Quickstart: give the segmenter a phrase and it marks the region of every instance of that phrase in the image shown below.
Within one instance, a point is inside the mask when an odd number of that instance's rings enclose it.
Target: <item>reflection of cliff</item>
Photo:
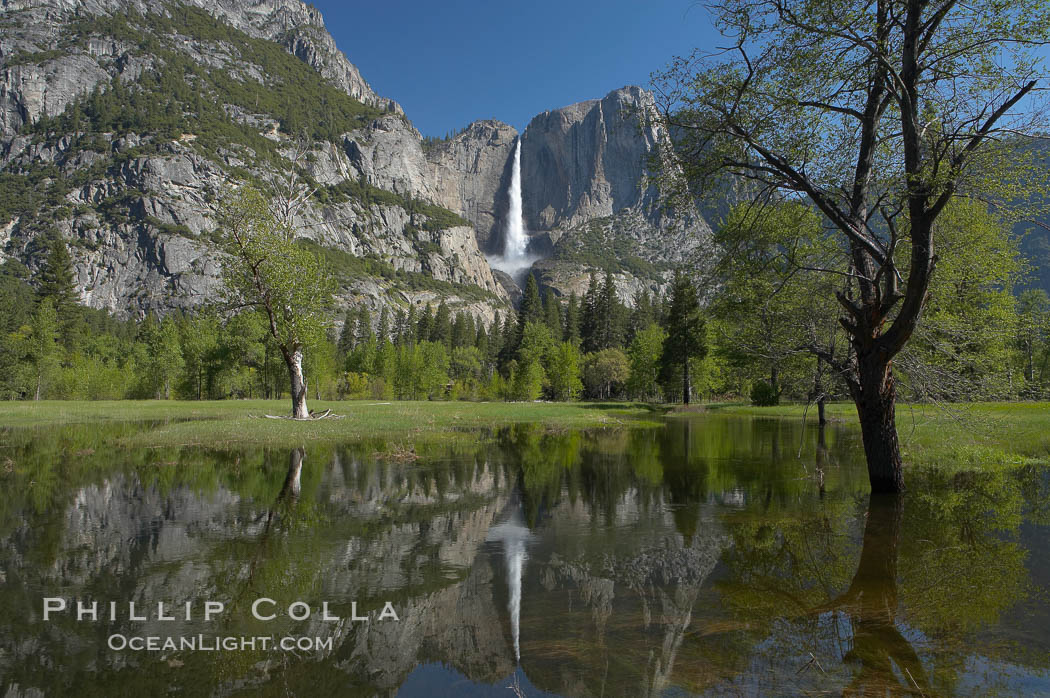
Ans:
[[[4,615],[0,628],[7,649],[0,658],[0,674],[20,684],[62,693],[74,673],[54,673],[48,666],[94,666],[93,671],[118,671],[133,686],[146,655],[121,655],[104,651],[105,636],[113,632],[174,636],[208,632],[286,632],[335,638],[331,664],[346,675],[365,678],[377,691],[396,687],[419,662],[432,658],[447,661],[470,675],[494,680],[513,671],[513,655],[501,632],[502,609],[497,610],[487,589],[494,575],[484,556],[474,564],[491,525],[507,503],[494,468],[479,466],[462,476],[452,473],[439,489],[432,478],[408,478],[405,467],[367,462],[344,454],[331,464],[294,457],[284,459],[288,471],[270,473],[270,496],[247,500],[220,485],[205,494],[185,485],[163,490],[122,474],[82,488],[69,508],[45,530],[18,529],[0,548],[16,552],[2,568],[9,586],[0,595],[4,607],[10,603],[13,585],[24,585],[18,597],[61,594],[66,597],[149,604],[192,601],[199,610],[205,600],[226,600],[237,620],[205,627],[201,621],[77,623],[66,617],[46,628],[40,622],[37,598],[26,610]],[[277,599],[279,608],[298,598],[315,605],[330,599],[342,622],[323,622],[318,613],[300,625],[279,619],[271,627],[251,626],[247,604],[262,595]],[[350,623],[349,600],[361,600],[362,609],[375,611],[387,599],[393,601],[402,622]],[[187,670],[227,682],[231,678],[218,658],[190,652],[180,658]],[[268,662],[235,679],[240,686],[270,680]],[[36,567],[38,551],[51,545],[56,563],[50,567]],[[46,647],[34,639],[46,631],[51,634]]]
[[[726,541],[713,517],[700,515],[704,526],[692,536],[684,536],[676,530],[674,517],[661,506],[647,512],[626,507],[623,523],[631,533],[632,545],[626,546],[598,526],[586,509],[564,502],[553,510],[544,525],[553,531],[554,542],[547,535],[538,548],[579,551],[571,555],[533,553],[541,561],[540,584],[532,587],[539,599],[530,597],[523,620],[531,632],[523,635],[522,664],[529,677],[542,689],[574,695],[660,695],[673,684],[676,656],[691,623],[698,592],[715,567]],[[565,531],[574,531],[572,541],[560,540]],[[625,503],[635,501],[638,495],[625,497]],[[695,501],[687,505],[699,509],[703,505]],[[559,645],[551,645],[551,637],[557,637]],[[638,640],[624,643],[625,635]]]

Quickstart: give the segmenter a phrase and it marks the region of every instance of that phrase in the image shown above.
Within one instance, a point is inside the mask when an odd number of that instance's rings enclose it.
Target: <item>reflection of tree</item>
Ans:
[[[901,495],[874,495],[870,497],[861,555],[857,570],[846,592],[813,611],[818,613],[840,610],[848,615],[852,630],[852,648],[844,655],[843,660],[860,662],[860,669],[844,693],[851,695],[865,695],[871,689],[875,692],[884,692],[886,688],[897,684],[894,663],[905,678],[905,688],[910,690],[913,686],[924,692],[929,690],[929,683],[917,652],[898,628],[898,554],[900,545],[903,504]]]
[[[1022,480],[1009,473],[913,473],[914,493],[904,496],[871,496],[857,556],[849,544],[847,500],[827,496],[813,502],[822,513],[745,522],[731,527],[734,545],[722,558],[732,574],[718,586],[726,605],[747,624],[752,641],[764,645],[773,665],[798,665],[798,653],[814,652],[826,665],[828,653],[854,667],[845,690],[848,694],[893,691],[951,692],[966,658],[976,650],[975,632],[999,621],[1000,616],[1025,596],[1027,575],[1023,551],[1010,538],[1018,528]]]

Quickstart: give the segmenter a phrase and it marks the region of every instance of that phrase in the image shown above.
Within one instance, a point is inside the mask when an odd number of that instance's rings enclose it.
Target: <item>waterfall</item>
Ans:
[[[509,263],[520,263],[525,259],[528,242],[523,220],[522,205],[520,160],[521,156],[521,138],[519,137],[516,142],[509,193],[509,209],[505,235],[504,250],[504,258]]]
[[[525,271],[537,260],[527,253],[529,238],[526,232],[523,217],[521,182],[521,136],[516,142],[513,160],[510,185],[508,191],[509,208],[505,226],[503,254],[497,257],[490,257],[489,261],[492,266],[509,274],[519,283]]]

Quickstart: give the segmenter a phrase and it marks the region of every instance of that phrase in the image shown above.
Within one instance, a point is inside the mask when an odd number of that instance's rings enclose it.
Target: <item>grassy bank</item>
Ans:
[[[522,423],[533,423],[552,428],[589,428],[636,424],[652,412],[644,406],[626,403],[552,403],[388,402],[365,401],[335,402],[314,401],[309,404],[315,412],[330,409],[342,418],[307,422],[265,419],[266,414],[284,415],[289,412],[288,400],[191,402],[161,401],[83,401],[0,402],[0,427],[43,428],[57,425],[151,421],[157,425],[124,438],[123,446],[195,446],[218,447],[241,444],[264,446],[293,446],[305,443],[349,441],[374,436],[407,440]]]
[[[898,433],[906,461],[913,464],[955,468],[966,468],[990,464],[1031,462],[1050,465],[1050,403],[1024,403],[972,403],[941,406],[917,404],[898,404],[897,415]],[[716,403],[703,406],[706,410],[718,413],[802,420],[804,415],[807,423],[815,425],[817,421],[817,408],[803,405],[784,405],[773,407],[755,407],[743,404]],[[835,403],[827,406],[827,418],[835,423],[858,424],[856,409],[852,403]]]
[[[263,414],[287,414],[287,401],[230,401],[202,402],[148,401],[83,402],[0,402],[0,428],[41,430],[30,438],[45,438],[48,427],[79,424],[153,423],[147,428],[127,429],[118,444],[131,447],[163,447],[196,446],[220,448],[241,445],[284,447],[310,443],[336,443],[374,437],[407,442],[458,437],[475,430],[496,428],[513,424],[530,423],[553,429],[611,427],[654,423],[663,410],[630,403],[379,402],[375,401],[310,402],[314,410],[330,409],[343,417],[308,423],[266,419]],[[1034,463],[1050,464],[1050,403],[982,403],[951,406],[899,405],[897,423],[905,460],[910,464],[966,469],[990,465]],[[718,403],[701,406],[698,411],[719,414],[800,420],[816,425],[816,410],[800,404],[763,408],[742,404]],[[829,419],[835,424],[857,424],[853,404],[839,403],[827,406]],[[697,411],[674,412],[684,418],[694,416]]]

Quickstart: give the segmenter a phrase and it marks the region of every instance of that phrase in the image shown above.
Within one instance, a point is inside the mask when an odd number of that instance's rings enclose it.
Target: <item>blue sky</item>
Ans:
[[[663,68],[674,55],[687,55],[696,47],[711,48],[719,39],[710,27],[708,13],[693,0],[606,0],[602,2],[530,0],[450,0],[446,2],[359,1],[313,0],[339,47],[359,69],[376,92],[401,103],[412,122],[425,135],[442,136],[477,119],[497,118],[523,130],[531,117],[543,111],[602,96],[612,90],[628,84],[648,85],[650,73]]]

